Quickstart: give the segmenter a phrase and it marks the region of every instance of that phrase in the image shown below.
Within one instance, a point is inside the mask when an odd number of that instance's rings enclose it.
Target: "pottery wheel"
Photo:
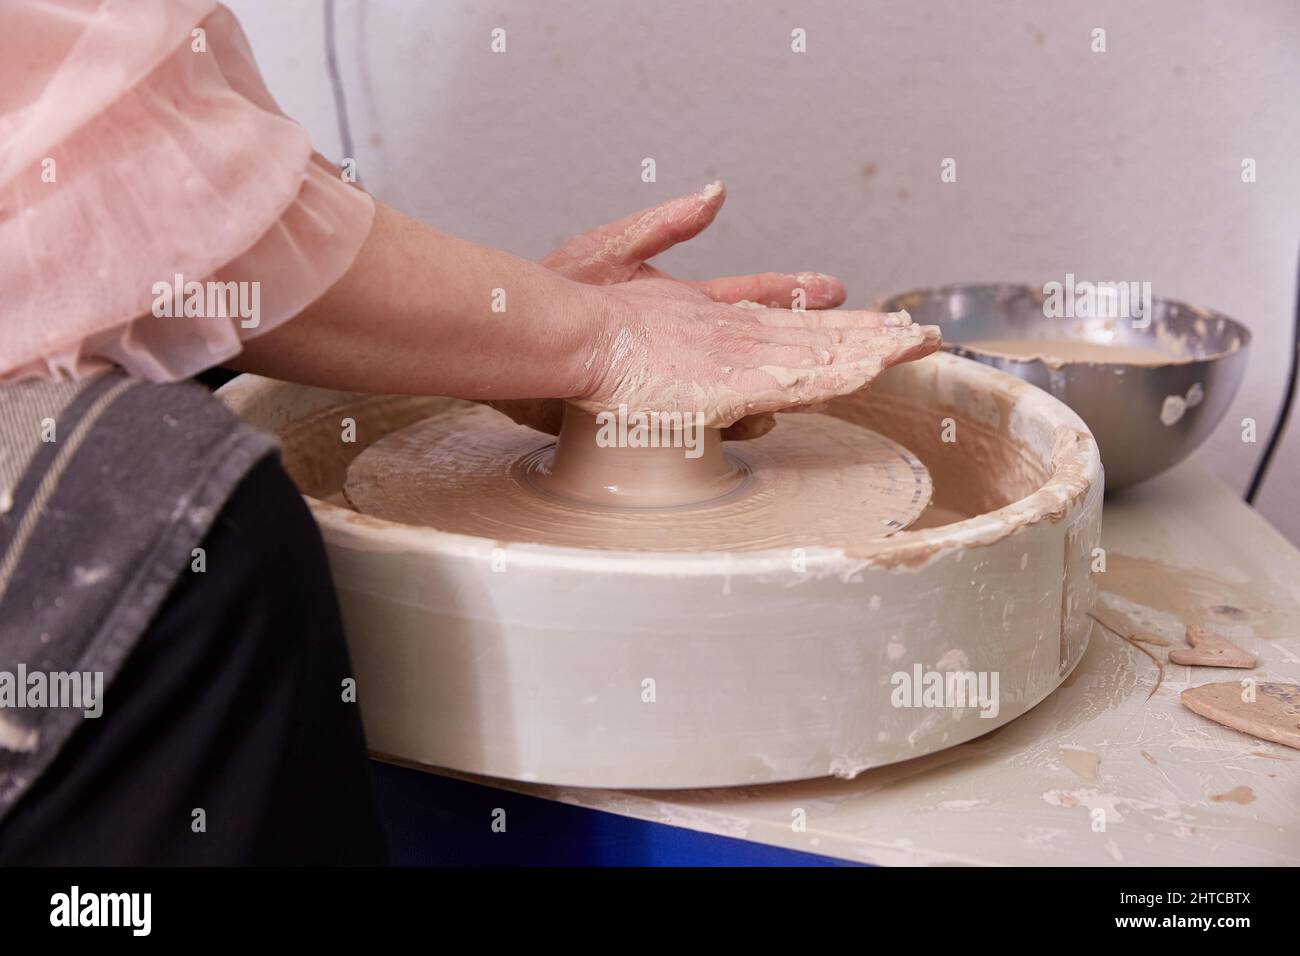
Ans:
[[[459,402],[428,418],[381,438],[362,452],[348,468],[344,496],[358,512],[406,524],[501,541],[571,547],[684,552],[843,547],[896,533],[913,523],[930,502],[933,484],[925,467],[906,447],[867,429],[824,414],[785,415],[771,433],[751,441],[725,443],[725,456],[736,478],[731,491],[699,504],[611,509],[552,496],[529,479],[529,464],[551,454],[557,440],[514,422],[489,407]]]
[[[1090,568],[1100,540],[1103,482],[1100,455],[1080,418],[1047,393],[981,363],[939,353],[889,369],[870,389],[834,401],[830,414],[781,414],[775,430],[757,440],[726,442],[715,432],[688,466],[679,455],[621,456],[633,443],[610,444],[566,410],[558,438],[516,425],[493,409],[446,397],[344,393],[244,375],[224,387],[222,397],[250,422],[280,435],[284,462],[321,528],[348,644],[369,749],[407,765],[559,787],[646,790],[760,785],[835,775],[843,778],[976,740],[1039,705],[1072,673],[1088,647],[1097,582]],[[933,672],[997,675],[998,706],[898,706],[900,672],[925,699]],[[616,507],[598,497],[631,491],[636,505],[674,485],[691,493],[672,507]],[[945,443],[939,423],[950,416],[963,440],[959,448]],[[594,506],[572,503],[585,490]]]

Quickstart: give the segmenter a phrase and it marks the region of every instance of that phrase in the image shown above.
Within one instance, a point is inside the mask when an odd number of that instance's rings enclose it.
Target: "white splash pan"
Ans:
[[[792,551],[692,554],[599,551],[519,544],[421,529],[365,516],[335,503],[349,462],[370,442],[425,415],[448,399],[362,395],[298,386],[245,374],[219,392],[241,417],[281,435],[286,467],[305,495],[323,533],[346,627],[368,745],[375,754],[402,761],[512,779],[587,787],[664,788],[738,785],[856,773],[956,745],[997,728],[1039,703],[1066,678],[1085,651],[1095,587],[1089,571],[1100,532],[1103,480],[1097,449],[1084,423],[1067,406],[1031,385],[979,363],[943,353],[888,371],[869,392],[838,401],[831,411],[905,443],[927,464],[935,480],[935,504],[921,525],[956,514],[974,516],[942,526],[904,532],[856,549],[808,549],[798,572]],[[998,673],[997,716],[981,717],[979,708],[896,707],[894,674],[912,674],[933,671]],[[341,441],[345,417],[356,420],[356,442]]]

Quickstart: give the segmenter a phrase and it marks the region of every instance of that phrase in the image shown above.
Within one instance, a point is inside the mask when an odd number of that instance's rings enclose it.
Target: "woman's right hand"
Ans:
[[[663,283],[669,282],[685,290],[695,290],[716,303],[770,308],[735,318],[731,336],[718,334],[718,322],[727,322],[727,310],[700,309],[694,313],[713,331],[753,358],[760,343],[821,348],[851,346],[856,329],[858,344],[880,356],[884,367],[929,353],[934,330],[922,331],[920,348],[912,342],[918,332],[907,332],[865,340],[861,330],[882,327],[905,328],[911,319],[904,313],[884,318],[867,312],[820,312],[814,315],[782,308],[799,302],[808,310],[831,310],[846,298],[842,284],[834,277],[814,272],[771,272],[694,281],[675,280],[649,261],[676,245],[694,238],[713,222],[727,199],[722,183],[714,183],[695,193],[675,198],[582,233],[551,252],[541,264],[577,282],[615,289],[614,295],[635,311],[637,303],[655,295],[679,298],[686,309],[699,308],[699,296],[672,292]],[[493,406],[518,422],[548,433],[559,431],[564,403],[555,399],[491,400]],[[725,439],[757,438],[776,425],[773,412],[749,412],[724,430]],[[748,367],[740,363],[714,383],[728,395],[736,392],[724,379],[737,378],[741,395],[762,385],[764,373],[733,372]],[[797,331],[766,333],[765,339],[745,341],[745,329],[765,324]],[[826,372],[800,384],[804,393],[826,387],[835,373]],[[850,329],[850,335],[799,333],[808,329]],[[627,318],[627,310],[611,306],[612,322]],[[801,403],[792,409],[816,410],[817,403]],[[771,365],[777,368],[784,356],[773,354]],[[801,360],[817,361],[819,353],[802,355]],[[755,401],[755,407],[773,404]]]
[[[593,413],[627,404],[629,410],[702,413],[706,426],[726,428],[744,417],[819,404],[866,387],[886,368],[930,354],[941,346],[938,327],[914,325],[906,312],[888,314],[857,310],[801,311],[717,302],[701,291],[669,278],[648,278],[602,287],[605,298],[604,322],[585,365],[591,374],[570,401]]]

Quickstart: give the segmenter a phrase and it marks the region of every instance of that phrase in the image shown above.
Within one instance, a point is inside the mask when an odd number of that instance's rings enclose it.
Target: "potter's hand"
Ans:
[[[700,233],[713,221],[727,197],[722,183],[713,183],[697,193],[679,197],[579,235],[549,254],[541,263],[570,279],[596,285],[606,285],[647,278],[671,279],[647,260]],[[776,309],[798,305],[808,309],[830,309],[845,300],[844,286],[836,279],[821,273],[766,273],[683,283],[719,302],[762,304]],[[493,405],[517,421],[543,431],[557,432],[563,405],[553,400],[494,401]],[[723,435],[730,440],[758,437],[776,424],[772,413],[747,416],[728,428]]]
[[[703,413],[706,426],[728,427],[744,418],[801,406],[813,406],[866,387],[887,367],[930,354],[942,344],[937,327],[913,325],[906,313],[887,314],[853,310],[808,312],[718,303],[699,290],[669,279],[650,278],[608,286],[604,322],[589,362],[593,375],[585,387],[570,400],[593,413],[626,404],[630,409]]]
[[[726,199],[725,186],[715,182],[697,193],[679,197],[596,228],[571,239],[542,260],[542,264],[573,280],[596,285],[607,285],[642,278],[673,278],[647,262],[652,258],[699,234],[713,221]],[[796,297],[802,289],[803,307],[811,309],[833,308],[845,302],[845,287],[834,277],[817,273],[765,273],[683,283],[698,289],[716,301],[734,303],[749,301],[775,308],[788,308],[797,304]]]

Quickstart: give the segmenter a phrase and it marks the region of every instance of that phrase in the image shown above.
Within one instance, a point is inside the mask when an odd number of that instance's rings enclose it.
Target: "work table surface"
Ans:
[[[1107,591],[1107,572],[1098,576],[1102,602],[1132,609],[1132,569],[1146,559],[1166,569],[1193,569],[1195,582],[1224,582],[1224,633],[1259,659],[1255,671],[1165,665],[1157,688],[1157,664],[1133,644],[1094,624],[1088,651],[1066,683],[1028,714],[979,739],[924,757],[864,772],[853,779],[827,779],[737,788],[667,791],[606,791],[488,781],[491,785],[605,812],[859,862],[882,864],[1245,865],[1300,864],[1300,753],[1209,722],[1181,706],[1179,692],[1190,686],[1251,676],[1261,681],[1300,682],[1300,553],[1224,485],[1190,462],[1104,503],[1102,543],[1112,566],[1118,555],[1130,574],[1126,598]],[[1157,606],[1144,613],[1154,632],[1182,647],[1182,622]],[[1163,662],[1169,647],[1147,647]]]

